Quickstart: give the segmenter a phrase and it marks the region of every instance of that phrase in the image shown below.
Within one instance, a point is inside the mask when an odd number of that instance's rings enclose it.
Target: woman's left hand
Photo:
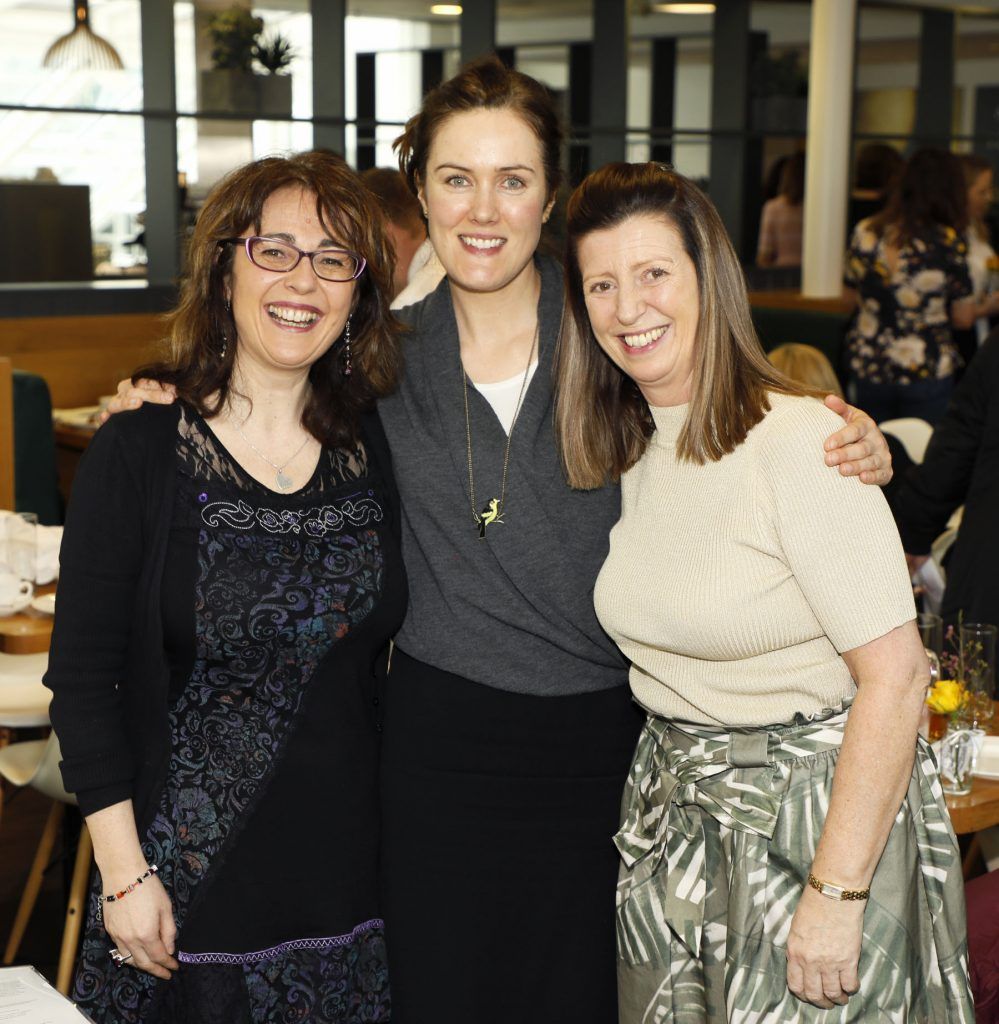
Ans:
[[[835,901],[823,896],[810,887],[805,887],[791,923],[787,947],[787,982],[789,990],[798,998],[825,1009],[845,1004],[850,996],[859,989],[858,967],[862,940],[865,901]]]
[[[858,475],[863,483],[883,486],[891,480],[893,473],[889,449],[883,434],[870,416],[861,410],[851,406],[838,396],[828,395],[825,400],[825,405],[845,419],[848,425],[833,434],[825,441],[826,465],[837,466],[842,476]]]

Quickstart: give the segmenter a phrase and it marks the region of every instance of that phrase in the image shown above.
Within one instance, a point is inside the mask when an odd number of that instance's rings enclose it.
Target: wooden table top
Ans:
[[[954,829],[957,834],[972,833],[999,824],[999,780],[990,779],[974,776],[971,793],[965,796],[947,796],[946,801]]]
[[[53,616],[35,610],[29,607],[14,615],[0,618],[0,651],[9,654],[26,654],[41,653],[48,650],[52,632]],[[53,583],[37,587],[35,592],[36,596],[53,593],[57,585]]]

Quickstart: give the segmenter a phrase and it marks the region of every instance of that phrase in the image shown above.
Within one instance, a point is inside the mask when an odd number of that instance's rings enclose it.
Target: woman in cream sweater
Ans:
[[[557,427],[570,482],[585,489],[621,478],[622,512],[594,592],[598,618],[631,661],[631,691],[649,713],[626,789],[623,823],[615,840],[622,858],[618,895],[620,1011],[623,1024],[656,1021],[971,1021],[960,865],[932,759],[916,733],[927,675],[901,545],[882,495],[815,464],[808,454],[833,425],[833,414],[767,363],[752,328],[740,267],[716,211],[695,185],[657,164],[614,164],[593,173],[575,192],[568,207],[568,304],[557,363]]]

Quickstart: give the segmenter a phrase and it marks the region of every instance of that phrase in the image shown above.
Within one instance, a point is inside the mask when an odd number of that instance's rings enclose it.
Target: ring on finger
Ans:
[[[123,953],[116,948],[112,948],[109,952],[110,957],[117,967],[123,966],[127,961],[132,959],[132,953]]]

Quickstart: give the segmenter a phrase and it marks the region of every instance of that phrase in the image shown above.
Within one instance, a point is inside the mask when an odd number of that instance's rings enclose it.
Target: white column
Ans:
[[[856,0],[812,0],[809,84],[806,190],[805,194],[802,293],[809,297],[831,297],[840,295],[842,288],[842,270],[846,237],[854,57]]]

